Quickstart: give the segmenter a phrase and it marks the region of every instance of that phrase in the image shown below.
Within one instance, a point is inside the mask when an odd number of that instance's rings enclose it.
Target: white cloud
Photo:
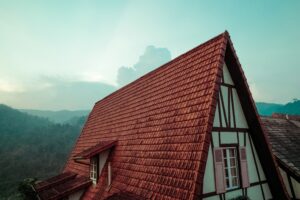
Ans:
[[[146,47],[144,54],[140,56],[138,62],[131,67],[123,67],[119,68],[117,80],[119,86],[122,86],[131,82],[154,69],[171,60],[171,55],[170,51],[166,48],[158,48],[150,45]]]

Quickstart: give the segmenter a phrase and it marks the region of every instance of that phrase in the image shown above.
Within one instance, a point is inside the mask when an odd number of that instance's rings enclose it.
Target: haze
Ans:
[[[300,70],[300,47],[299,43],[300,27],[300,1],[178,1],[171,0],[159,1],[61,1],[56,0],[48,1],[11,1],[0,1],[0,102],[17,108],[58,110],[63,109],[91,109],[95,102],[124,85],[144,74],[226,30],[229,32],[251,88],[255,101],[260,101],[276,103],[285,103],[295,98],[300,98],[300,82],[299,78]]]

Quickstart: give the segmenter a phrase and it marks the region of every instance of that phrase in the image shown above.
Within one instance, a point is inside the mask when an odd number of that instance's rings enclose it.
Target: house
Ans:
[[[219,35],[169,62],[95,103],[95,104],[64,168],[62,174],[40,183],[35,186],[40,199],[105,199],[109,200],[120,199],[188,199],[222,200],[234,198],[240,196],[247,196],[253,200],[266,199],[288,199],[266,136],[263,130],[245,77],[227,31]]]
[[[272,148],[274,154],[276,159],[279,166],[280,171],[289,196],[293,199],[300,199],[300,115],[287,115],[274,113],[271,117],[262,117],[262,121],[264,125],[270,141]]]

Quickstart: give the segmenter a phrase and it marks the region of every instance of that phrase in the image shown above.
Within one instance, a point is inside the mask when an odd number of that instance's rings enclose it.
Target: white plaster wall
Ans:
[[[224,64],[223,69],[223,73],[224,81],[223,79],[224,83],[228,84],[233,85],[235,84],[233,82],[231,76],[228,70],[228,68],[226,64]]]
[[[263,184],[263,189],[265,196],[266,199],[272,199],[272,195],[269,188],[269,186],[266,182],[266,184]]]
[[[81,197],[84,191],[82,190],[81,190],[77,192],[70,195],[69,194],[68,200],[80,200]]]
[[[246,152],[248,164],[248,170],[250,183],[258,182],[259,181],[257,172],[256,171],[255,163],[251,148],[249,138],[247,133],[246,136]]]
[[[213,123],[213,127],[220,127],[220,121],[218,115],[219,117],[219,111],[218,106],[217,104],[216,109]]]
[[[248,128],[248,125],[243,112],[240,102],[239,97],[238,97],[236,89],[233,89],[232,94],[233,92],[234,107],[235,109],[236,123],[237,128]]]
[[[261,181],[265,181],[266,179],[264,172],[262,168],[261,163],[258,156],[257,151],[255,148],[254,144],[253,143],[252,138],[251,141],[253,148],[255,156],[255,157],[257,164],[258,169]]]
[[[239,134],[239,142],[240,146],[245,146],[244,143],[245,140],[244,139],[245,136],[248,136],[242,132],[238,132]]]
[[[215,190],[214,171],[213,159],[212,154],[212,148],[210,144],[208,155],[208,157],[205,170],[204,179],[204,183],[203,193],[205,193],[214,192]]]
[[[101,173],[104,166],[108,157],[110,150],[110,149],[107,150],[102,152],[99,156],[99,170],[98,174],[99,172],[99,178],[101,175]]]
[[[236,132],[223,132],[220,134],[221,138],[221,143],[223,144],[227,144],[238,143],[237,134]]]
[[[205,198],[202,199],[204,200],[220,200],[220,198],[217,194],[217,196],[213,196]]]
[[[212,139],[215,147],[219,147],[220,146],[219,141],[219,139],[218,134],[219,136],[218,132],[212,132]]]
[[[255,200],[261,200],[263,199],[263,195],[261,190],[260,185],[255,185],[257,186],[250,187],[247,189],[247,193],[248,197],[252,200],[252,199]]]
[[[243,196],[241,195],[243,194],[241,189],[239,190],[237,190],[225,193],[225,199],[230,199],[235,198],[239,196]]]
[[[283,180],[285,186],[290,197],[291,195],[292,197],[291,193],[291,189],[290,189],[288,180],[286,172],[281,168],[279,166],[279,170]]]
[[[299,198],[300,200],[300,183],[295,180],[295,179],[291,177],[291,181],[293,186],[296,198]]]

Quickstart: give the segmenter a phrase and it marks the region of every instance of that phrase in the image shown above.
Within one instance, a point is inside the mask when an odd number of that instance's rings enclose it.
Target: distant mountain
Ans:
[[[256,104],[258,111],[260,115],[267,116],[272,115],[272,113],[279,113],[296,115],[300,115],[300,100],[296,100],[298,99],[294,100],[293,101],[283,105],[284,104],[275,104],[271,103],[257,102]]]
[[[79,117],[86,116],[89,114],[90,110],[77,110],[73,111],[67,110],[53,111],[41,110],[23,109],[18,109],[22,112],[28,113],[28,114],[40,117],[43,117],[48,119],[53,122],[62,124],[67,123],[74,118]]]
[[[272,113],[277,112],[278,109],[284,106],[285,105],[280,104],[268,103],[261,102],[257,102],[256,105],[257,108],[260,115],[267,116],[272,115]]]
[[[72,124],[56,124],[47,119],[34,116],[16,110],[4,105],[0,104],[0,186],[0,199],[5,199],[9,196],[16,193],[16,188],[19,182],[28,177],[35,177],[39,179],[43,179],[57,174],[62,168],[76,139],[80,133],[85,117],[77,118],[76,121],[74,117]],[[14,197],[10,199],[17,199]]]

